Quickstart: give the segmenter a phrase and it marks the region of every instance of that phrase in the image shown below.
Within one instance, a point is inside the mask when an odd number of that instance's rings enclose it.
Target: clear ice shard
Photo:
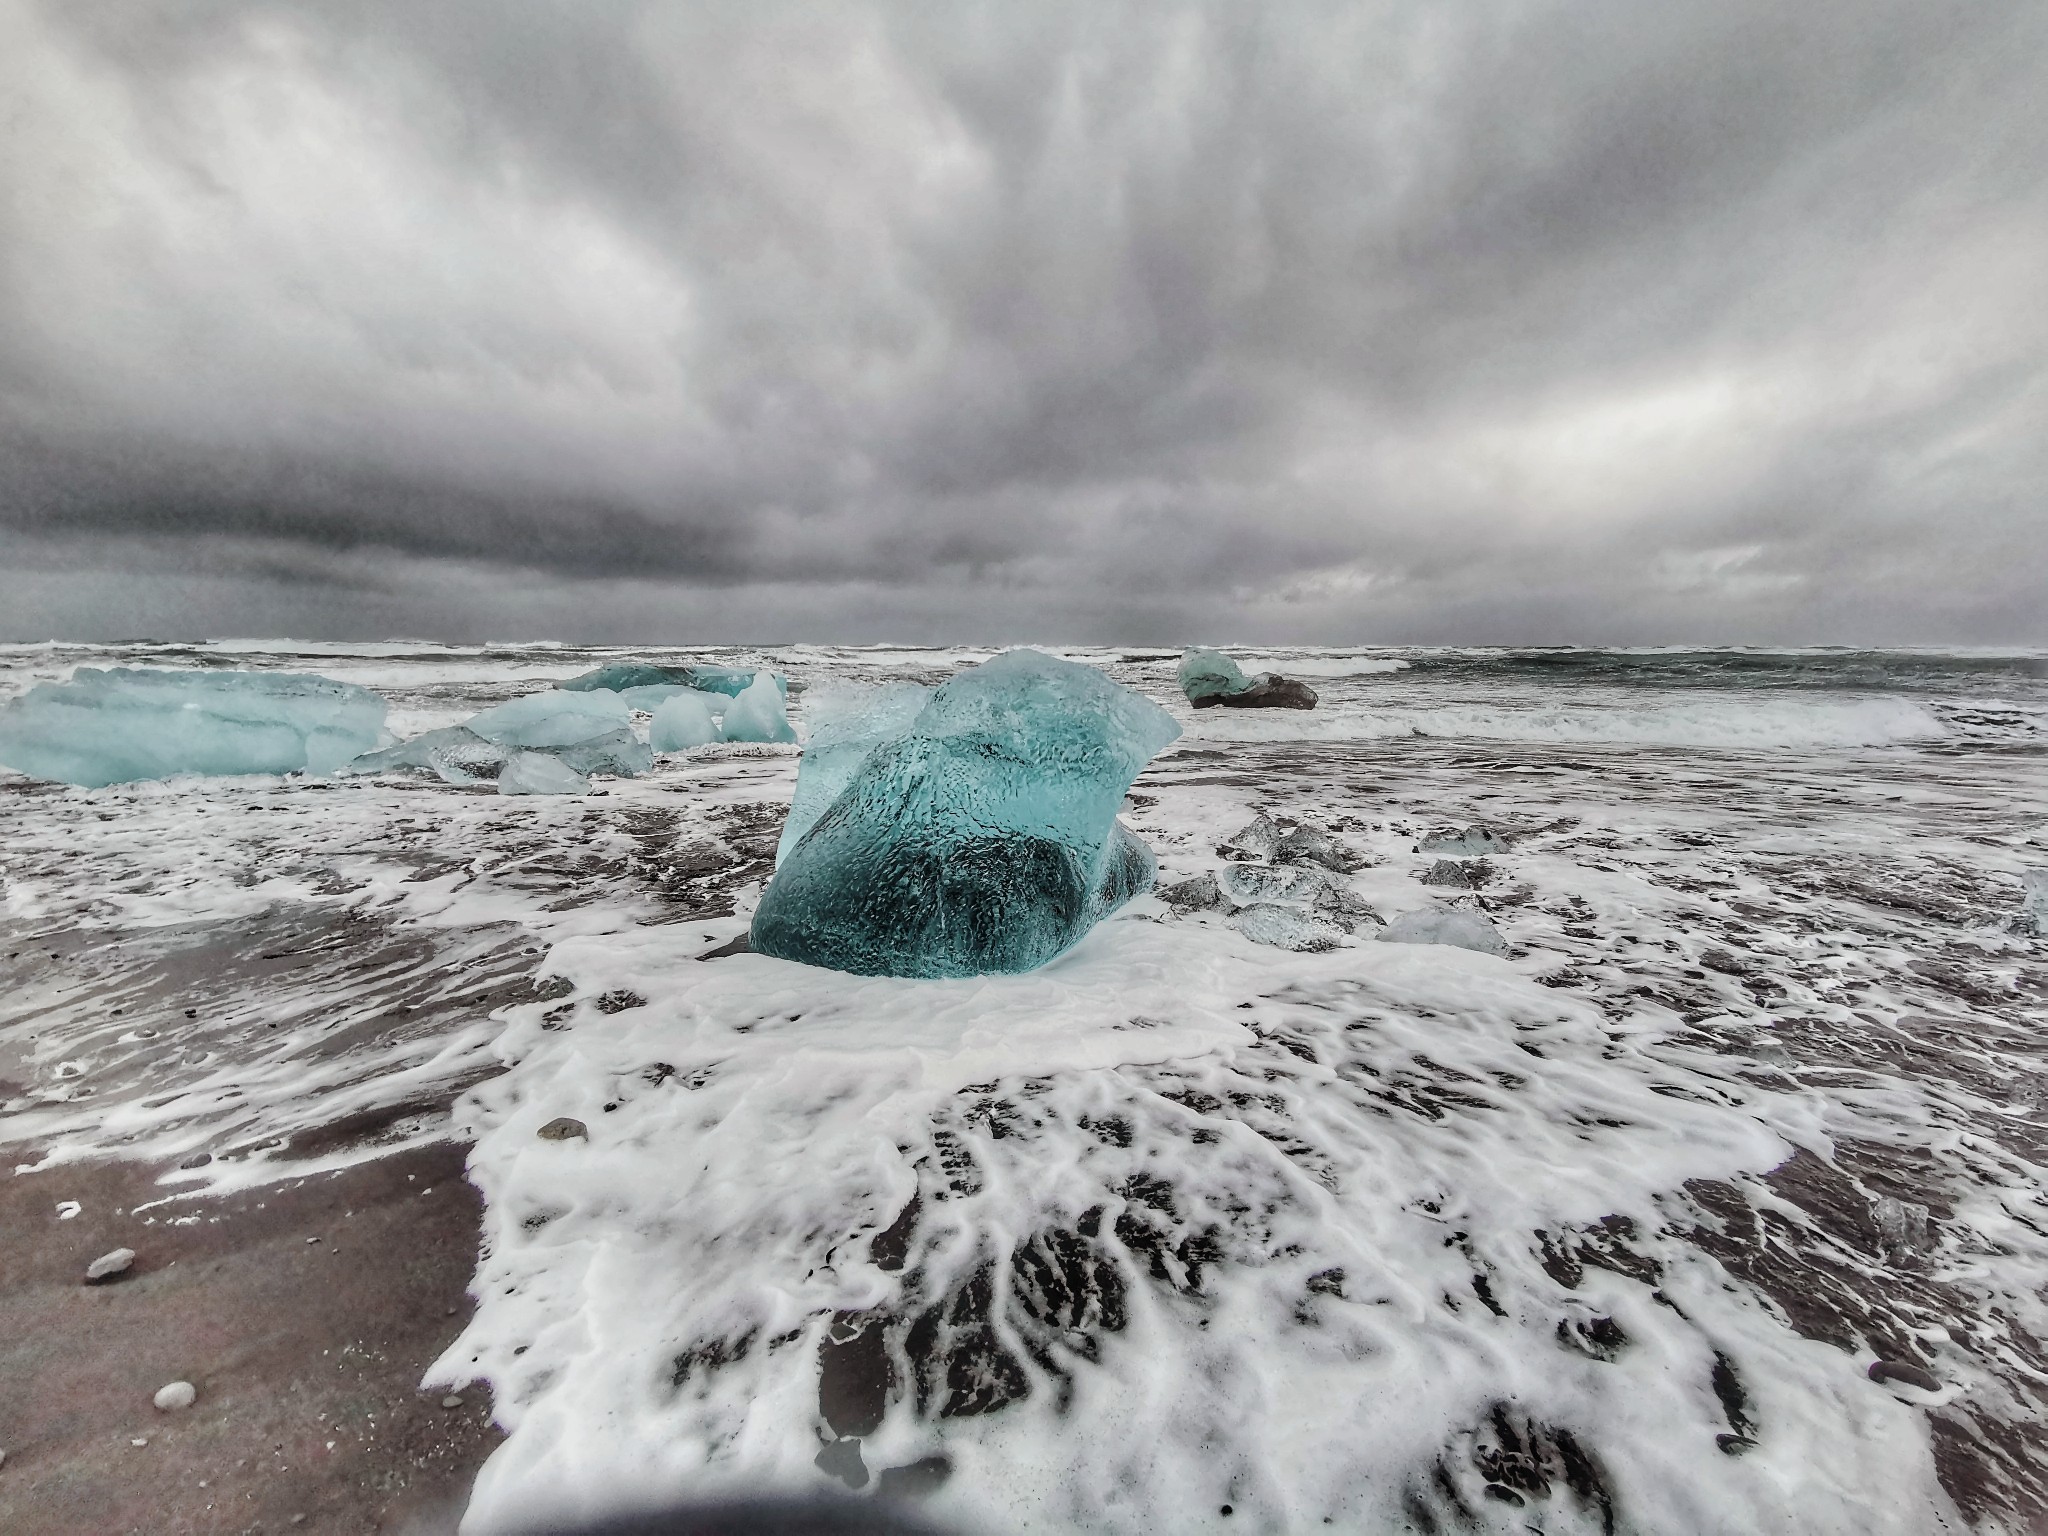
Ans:
[[[589,787],[586,778],[555,756],[546,752],[518,752],[508,761],[498,777],[498,790],[501,795],[555,795],[584,793]]]
[[[359,756],[348,765],[348,772],[360,774],[384,773],[399,769],[430,770],[451,784],[470,784],[494,780],[515,749],[486,739],[459,725],[427,732],[387,748]]]
[[[1149,850],[1116,820],[1124,794],[1145,763],[1180,733],[1167,712],[1094,669],[1027,650],[1013,650],[948,680],[902,725],[903,705],[870,731],[849,726],[839,738],[846,748],[804,758],[797,795],[811,821],[788,848],[754,915],[750,941],[757,952],[855,973],[928,978],[1022,972],[1044,964],[1079,939],[1098,919],[1151,885],[1157,868]],[[820,776],[807,793],[804,776]]]
[[[734,697],[725,711],[721,726],[723,738],[730,742],[779,743],[795,742],[796,736],[786,717],[784,695],[773,674],[761,673]]]
[[[1390,920],[1378,936],[1381,941],[1417,944],[1437,944],[1463,948],[1493,955],[1505,955],[1507,947],[1503,936],[1482,913],[1462,908],[1432,907],[1402,913]]]
[[[474,715],[465,725],[474,734],[513,748],[550,749],[573,745],[631,728],[632,709],[613,692],[569,692],[553,689],[517,698]]]
[[[676,752],[710,744],[720,740],[719,728],[705,695],[695,690],[684,688],[676,691],[653,708],[649,731],[650,746],[657,752]]]
[[[1460,832],[1450,829],[1439,829],[1428,834],[1419,845],[1419,852],[1439,854],[1454,858],[1479,857],[1507,852],[1507,843],[1485,826],[1472,825]]]
[[[1230,920],[1231,925],[1246,937],[1260,944],[1300,952],[1320,952],[1338,947],[1345,938],[1344,929],[1298,908],[1277,903],[1262,902],[1242,907]]]
[[[2038,937],[2048,938],[2048,868],[2037,867],[2025,870],[2023,874],[2024,890],[2023,902],[2020,912],[2013,920],[2012,925],[2016,931]]]
[[[68,683],[42,683],[0,709],[0,763],[35,777],[94,787],[185,773],[222,775],[332,772],[379,743],[386,711],[385,699],[367,689],[312,675],[242,671],[188,671],[79,668]]]
[[[1197,648],[1187,652],[1180,663],[1177,676],[1184,695],[1191,701],[1200,698],[1227,696],[1251,689],[1253,683],[1232,658],[1219,651]]]

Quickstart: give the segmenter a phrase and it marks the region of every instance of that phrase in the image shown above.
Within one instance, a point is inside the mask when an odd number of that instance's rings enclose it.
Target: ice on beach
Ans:
[[[719,727],[704,694],[690,688],[677,691],[654,707],[649,728],[649,739],[652,750],[658,752],[678,752],[713,743],[720,739]]]
[[[786,717],[784,695],[773,674],[763,672],[735,695],[721,722],[723,739],[734,742],[782,743],[795,742],[796,736]]]
[[[2048,937],[2048,868],[2033,868],[2024,872],[2024,895],[2021,909],[2014,926],[2037,937]]]
[[[1446,945],[1498,956],[1506,953],[1506,941],[1485,914],[1464,908],[1430,907],[1403,912],[1389,921],[1377,937],[1384,942]]]
[[[509,746],[530,749],[549,749],[573,745],[632,728],[632,709],[613,692],[569,692],[553,689],[517,698],[474,715],[465,725],[475,735]]]
[[[586,740],[550,750],[564,765],[581,774],[604,773],[625,776],[636,776],[653,768],[654,750],[629,728],[621,728]]]
[[[1198,648],[1189,650],[1179,664],[1177,679],[1184,695],[1191,701],[1202,698],[1225,696],[1242,693],[1254,684],[1231,657],[1219,651]]]
[[[1231,926],[1257,943],[1298,952],[1317,952],[1337,948],[1345,938],[1344,929],[1297,907],[1271,902],[1259,902],[1244,907],[1230,918]]]
[[[589,790],[587,779],[556,756],[542,752],[519,752],[508,761],[498,777],[498,790],[501,795],[547,795],[580,794]]]
[[[1180,733],[1164,710],[1094,669],[1028,650],[1009,651],[942,684],[901,733],[872,744],[838,794],[788,851],[755,912],[751,943],[760,952],[855,973],[939,977],[1031,970],[1073,944],[1094,922],[1152,882],[1152,855],[1116,819],[1125,791],[1146,762]]]
[[[366,689],[313,675],[242,671],[181,671],[79,668],[68,683],[42,683],[0,709],[0,763],[34,777],[93,787],[187,773],[216,775],[330,773],[378,744],[386,713],[385,699]]]
[[[460,725],[431,731],[392,746],[359,756],[348,765],[349,773],[373,774],[405,769],[432,771],[448,783],[467,784],[493,781],[515,750],[486,739]]]
[[[865,758],[879,744],[902,736],[933,696],[933,688],[914,683],[840,685],[805,695],[808,733],[794,795],[776,853],[777,866],[846,787]]]
[[[624,693],[637,690],[681,687],[736,697],[763,674],[755,669],[704,665],[667,666],[648,663],[614,663],[560,682],[556,688],[572,692],[601,692]],[[786,678],[768,671],[778,690],[787,693]]]
[[[1450,829],[1439,829],[1428,834],[1419,845],[1420,852],[1437,854],[1452,858],[1480,857],[1505,852],[1507,847],[1504,840],[1485,827],[1473,825],[1460,832]]]

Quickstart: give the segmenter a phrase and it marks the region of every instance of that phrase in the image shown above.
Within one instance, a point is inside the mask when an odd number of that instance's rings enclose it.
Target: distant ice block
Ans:
[[[569,692],[553,689],[517,698],[475,715],[465,724],[470,731],[486,739],[517,748],[540,749],[569,746],[632,728],[631,708],[613,692]]]
[[[806,693],[807,735],[797,785],[776,854],[777,866],[846,787],[863,761],[878,744],[902,736],[933,696],[933,688],[909,682],[877,685],[841,684]]]
[[[1472,825],[1460,832],[1453,829],[1434,830],[1422,839],[1418,851],[1438,854],[1454,858],[1480,857],[1507,852],[1507,842],[1484,826]]]
[[[1109,911],[1150,885],[1157,870],[1149,850],[1115,819],[1125,792],[1147,761],[1180,733],[1165,711],[1094,669],[1026,650],[1005,652],[943,684],[897,735],[879,730],[839,792],[786,852],[752,919],[751,944],[759,952],[855,973],[934,977],[1027,971],[1055,957]],[[845,772],[844,759],[820,758],[821,785]]]
[[[2023,873],[2024,891],[2021,911],[2013,921],[2013,926],[2017,931],[2037,937],[2048,938],[2048,868],[2031,868]]]
[[[303,772],[328,774],[378,744],[387,708],[384,699],[367,689],[311,675],[242,671],[189,671],[80,668],[68,683],[42,683],[0,709],[0,763],[32,776],[92,787],[185,773],[227,775]]]
[[[1450,945],[1493,955],[1505,955],[1507,946],[1503,936],[1482,913],[1462,908],[1432,907],[1402,913],[1389,921],[1377,937],[1384,942]]]
[[[1179,664],[1177,678],[1184,695],[1191,701],[1204,698],[1225,696],[1245,691],[1252,686],[1252,681],[1231,657],[1219,651],[1198,648],[1189,650]]]
[[[796,736],[786,717],[784,695],[772,674],[763,673],[734,697],[721,722],[722,738],[730,742],[779,743],[795,742]]]
[[[704,695],[692,689],[682,689],[653,708],[649,731],[650,748],[657,752],[678,752],[713,743],[720,739],[719,728]]]
[[[556,795],[585,793],[589,787],[587,779],[556,757],[547,753],[529,751],[516,753],[506,764],[498,777],[498,790],[501,795]]]
[[[756,670],[710,665],[662,665],[647,663],[613,663],[558,683],[557,689],[575,692],[605,691],[621,693],[631,690],[679,686],[736,697],[761,674]],[[787,680],[779,674],[768,672],[779,690],[787,694]]]

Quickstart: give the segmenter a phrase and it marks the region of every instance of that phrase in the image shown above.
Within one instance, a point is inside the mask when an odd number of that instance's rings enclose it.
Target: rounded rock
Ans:
[[[190,1407],[196,1400],[196,1389],[191,1383],[184,1381],[174,1381],[160,1388],[153,1398],[154,1406],[160,1411],[168,1412],[177,1411]]]
[[[577,1138],[588,1139],[587,1128],[583,1122],[571,1117],[558,1117],[540,1127],[537,1134],[540,1139],[559,1141]]]
[[[1934,1393],[1942,1390],[1942,1383],[1931,1373],[1914,1362],[1879,1359],[1872,1362],[1866,1373],[1870,1380],[1881,1383],[1895,1383]]]

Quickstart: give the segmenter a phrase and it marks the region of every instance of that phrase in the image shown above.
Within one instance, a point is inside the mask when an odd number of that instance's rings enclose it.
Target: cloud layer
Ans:
[[[580,638],[1254,638],[1347,641],[2048,641],[2048,10],[2029,4],[1386,4],[674,5],[510,0],[0,4],[0,627],[11,636],[254,632]]]

